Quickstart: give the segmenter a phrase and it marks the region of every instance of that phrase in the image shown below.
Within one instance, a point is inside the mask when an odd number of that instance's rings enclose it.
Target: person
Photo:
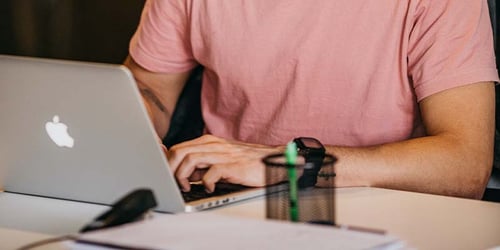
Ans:
[[[190,191],[190,181],[201,180],[210,193],[218,181],[254,186],[265,186],[263,156],[283,151],[286,143],[296,137],[305,136],[316,138],[324,144],[327,152],[337,156],[335,185],[339,187],[354,186],[371,186],[463,197],[481,198],[490,174],[493,156],[494,114],[494,81],[498,81],[487,5],[485,0],[456,1],[452,0],[359,1],[247,0],[215,1],[172,0],[148,0],[145,4],[139,26],[130,43],[129,56],[124,63],[131,71],[137,81],[152,121],[160,139],[167,133],[175,105],[192,69],[199,65],[204,67],[201,101],[205,129],[203,136],[164,149],[172,171],[184,191]]]

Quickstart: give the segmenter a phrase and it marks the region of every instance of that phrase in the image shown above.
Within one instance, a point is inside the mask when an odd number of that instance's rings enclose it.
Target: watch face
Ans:
[[[323,145],[316,139],[312,138],[308,138],[304,137],[305,138],[300,138],[300,140],[305,147],[314,149],[318,149],[323,148]]]

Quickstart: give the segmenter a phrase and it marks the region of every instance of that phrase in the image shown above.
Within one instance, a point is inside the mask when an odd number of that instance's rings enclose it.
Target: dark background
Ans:
[[[8,54],[85,61],[112,63],[122,63],[128,53],[128,44],[131,37],[137,27],[145,0],[1,0],[0,7],[0,54]]]

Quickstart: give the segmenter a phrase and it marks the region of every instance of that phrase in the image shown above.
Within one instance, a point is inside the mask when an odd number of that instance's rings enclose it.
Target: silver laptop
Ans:
[[[6,192],[11,192],[103,204],[111,204],[127,193],[138,188],[152,188],[158,203],[157,211],[174,213],[186,211],[190,212],[216,207],[265,194],[265,188],[254,188],[186,203],[178,186],[168,167],[168,163],[156,139],[154,129],[150,121],[131,73],[124,66],[8,56],[0,56],[0,183]]]

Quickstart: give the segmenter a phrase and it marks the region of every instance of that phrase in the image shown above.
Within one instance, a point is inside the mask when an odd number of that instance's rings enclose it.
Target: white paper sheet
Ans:
[[[153,219],[115,228],[82,234],[81,239],[92,241],[139,248],[187,250],[196,249],[216,249],[220,250],[231,249],[253,250],[260,249],[286,249],[290,250],[297,249],[313,249],[317,250],[326,249],[400,249],[405,246],[395,237],[388,235],[366,233],[341,229],[327,226],[321,226],[275,221],[269,221],[227,216],[202,212],[191,214],[167,215],[157,216]],[[75,244],[72,248],[84,249],[84,245]]]

